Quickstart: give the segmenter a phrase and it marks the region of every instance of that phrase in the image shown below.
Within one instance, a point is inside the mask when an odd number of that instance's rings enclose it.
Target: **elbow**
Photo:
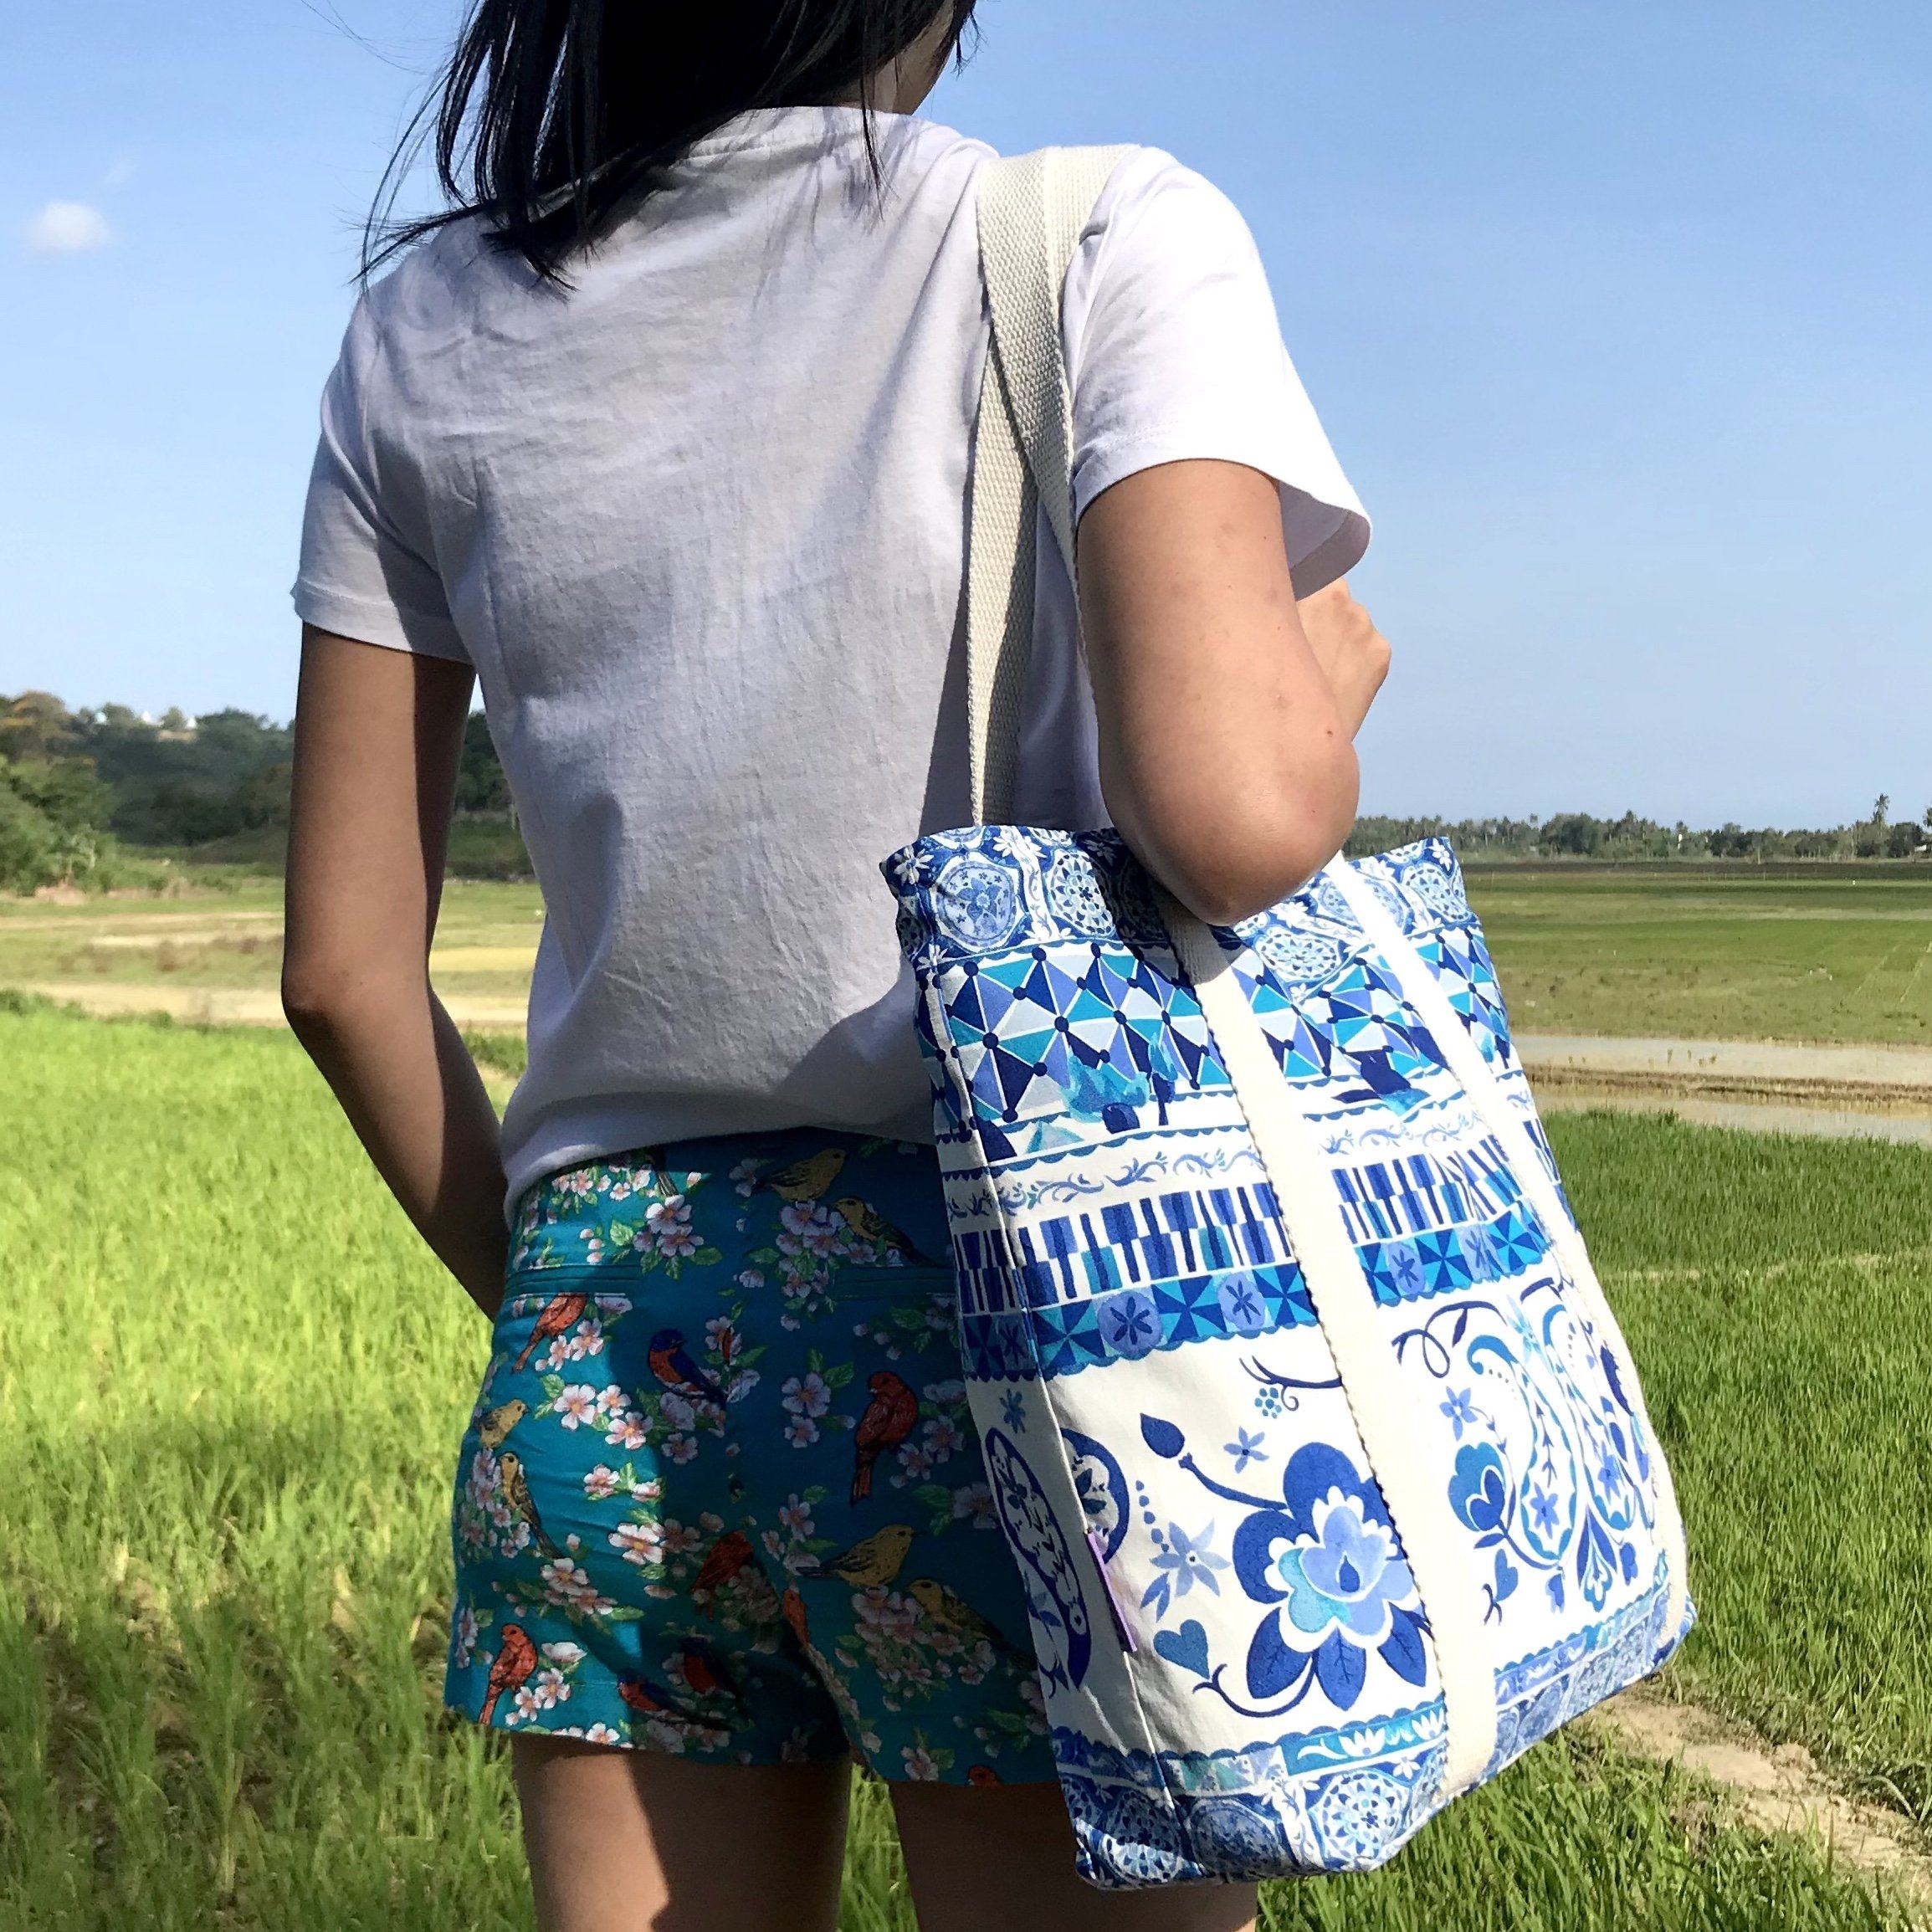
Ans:
[[[1359,770],[1353,746],[1341,741],[1300,767],[1291,783],[1273,787],[1243,787],[1217,798],[1202,799],[1183,817],[1170,817],[1176,833],[1150,847],[1150,869],[1180,903],[1211,925],[1231,926],[1255,915],[1299,891],[1343,848],[1354,823],[1359,797]]]
[[[282,1012],[291,1031],[305,1044],[327,1038],[337,1031],[350,998],[348,975],[315,963],[291,961],[285,962],[279,986]]]
[[[398,988],[390,988],[362,961],[329,957],[309,958],[296,956],[284,962],[280,986],[281,1007],[288,1026],[311,1055],[365,1027],[370,1017],[396,1002]]]

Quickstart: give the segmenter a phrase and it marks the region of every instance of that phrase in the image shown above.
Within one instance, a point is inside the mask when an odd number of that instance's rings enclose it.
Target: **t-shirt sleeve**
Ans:
[[[298,577],[291,595],[298,614],[307,623],[355,640],[466,663],[469,658],[452,618],[433,551],[423,493],[404,449],[383,423],[390,404],[377,326],[366,296],[358,303],[322,399],[320,436],[307,495]]]
[[[1104,192],[1067,279],[1062,318],[1074,392],[1074,484],[1076,518],[1103,492],[1133,473],[1178,460],[1208,459],[1241,463],[1270,475],[1280,484],[1284,530],[1297,594],[1306,597],[1351,569],[1367,548],[1370,524],[1331,448],[1284,344],[1273,295],[1251,231],[1231,201],[1202,177],[1156,149],[1125,158]]]

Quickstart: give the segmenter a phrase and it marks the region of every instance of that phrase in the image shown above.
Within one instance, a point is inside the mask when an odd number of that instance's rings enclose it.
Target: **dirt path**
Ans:
[[[1932,1859],[1900,1815],[1844,1796],[1823,1776],[1804,1747],[1790,1744],[1769,1750],[1699,1708],[1658,1700],[1638,1690],[1615,1699],[1586,1720],[1625,1750],[1654,1760],[1676,1763],[1723,1787],[1740,1817],[1756,1831],[1802,1837],[1822,1842],[1840,1863],[1888,1881],[1920,1909],[1932,1909]]]
[[[1526,1035],[1516,1042],[1545,1112],[1605,1107],[1624,1111],[1670,1111],[1689,1123],[1832,1139],[1864,1138],[1932,1146],[1932,1049]],[[28,984],[21,988],[105,1016],[162,1013],[192,1024],[274,1027],[283,1023],[279,997],[274,989],[64,981]],[[459,1026],[480,1031],[521,1032],[526,1015],[523,998],[454,993],[443,1001]],[[495,968],[521,962],[521,954],[506,948],[458,948],[438,962],[450,970]]]
[[[1519,1055],[1532,1077],[1541,1081],[1663,1082],[1711,1094],[1726,1090],[1761,1097],[1789,1097],[1793,1088],[1805,1095],[1852,1099],[1906,1099],[1932,1104],[1932,1048],[1858,1044],[1844,1045],[1523,1033],[1514,1038]]]
[[[161,1013],[189,1023],[207,1025],[279,1026],[284,1022],[279,993],[273,988],[210,988],[149,984],[131,985],[77,982],[44,982],[23,985],[22,991],[79,1006],[93,1013],[110,1017]],[[445,995],[444,1004],[459,1026],[488,1031],[522,1031],[527,1007],[523,998],[495,998],[484,996]]]
[[[1597,1109],[1630,1113],[1668,1113],[1687,1123],[1758,1133],[1780,1133],[1826,1139],[1878,1140],[1907,1145],[1932,1146],[1932,1104],[1924,1112],[1820,1105],[1806,1100],[1704,1098],[1693,1092],[1654,1090],[1635,1091],[1608,1084],[1571,1084],[1537,1078],[1536,1092],[1540,1110],[1545,1115]]]

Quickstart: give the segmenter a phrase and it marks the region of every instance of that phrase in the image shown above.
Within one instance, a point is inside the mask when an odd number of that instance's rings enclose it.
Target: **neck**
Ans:
[[[937,84],[953,44],[951,8],[943,8],[932,27],[894,60],[885,64],[852,87],[831,99],[827,105],[864,106],[875,112],[909,115],[916,111]]]

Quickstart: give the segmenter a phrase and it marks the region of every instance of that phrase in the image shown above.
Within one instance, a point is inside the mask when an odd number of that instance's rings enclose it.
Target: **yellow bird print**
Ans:
[[[493,1451],[498,1450],[510,1433],[528,1412],[527,1405],[523,1400],[513,1398],[485,1412],[477,1420],[478,1434],[484,1447]]]
[[[876,1246],[884,1246],[911,1265],[930,1265],[930,1258],[922,1253],[911,1240],[869,1203],[853,1196],[838,1199],[833,1204],[835,1210],[860,1238]]]
[[[792,1204],[817,1201],[823,1196],[843,1167],[847,1156],[844,1150],[834,1147],[794,1162],[762,1178],[761,1184]]]
[[[949,1586],[932,1578],[918,1578],[909,1584],[907,1591],[933,1624],[951,1631],[971,1642],[984,1640],[1007,1653],[1016,1653],[1016,1647],[993,1625],[964,1601]]]
[[[520,1458],[513,1452],[506,1449],[500,1453],[498,1459],[501,1493],[513,1513],[529,1525],[534,1541],[545,1555],[556,1558],[562,1553],[544,1530],[533,1499]]]
[[[915,1538],[915,1532],[910,1526],[894,1523],[858,1541],[843,1552],[823,1560],[812,1575],[834,1576],[858,1588],[883,1587],[891,1583],[902,1568]]]

